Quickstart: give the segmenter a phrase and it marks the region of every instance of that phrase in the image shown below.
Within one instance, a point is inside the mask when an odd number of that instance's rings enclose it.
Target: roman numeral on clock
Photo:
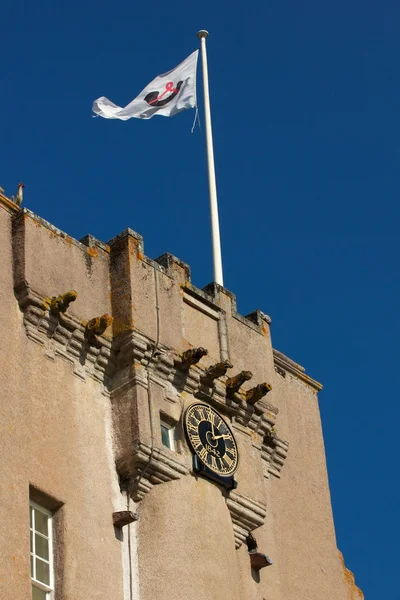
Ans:
[[[225,456],[220,460],[222,460],[222,464],[229,470],[234,462],[232,458],[230,458],[226,453]]]
[[[207,454],[208,455],[206,450],[203,446],[199,451],[198,449],[198,455],[203,462],[206,462],[207,458]]]
[[[193,434],[197,434],[198,430],[198,427],[190,421],[189,420],[188,426],[188,430],[189,432],[193,432]]]
[[[197,434],[192,434],[190,435],[190,439],[193,445],[196,447],[200,445],[202,445],[202,443],[198,434],[196,433]]]
[[[211,455],[211,469],[212,467],[215,471],[217,468],[217,463],[215,457]]]

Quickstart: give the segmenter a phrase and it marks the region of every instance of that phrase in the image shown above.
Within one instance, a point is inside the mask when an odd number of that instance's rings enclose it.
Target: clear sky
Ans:
[[[145,236],[145,253],[153,259],[167,250],[191,265],[193,283],[201,288],[212,280],[204,131],[191,132],[193,110],[169,119],[161,117],[123,122],[91,118],[91,101],[103,95],[124,106],[155,76],[174,67],[197,47],[196,31],[209,29],[208,51],[225,281],[225,286],[237,295],[239,311],[244,314],[258,308],[271,315],[274,346],[305,366],[309,374],[325,384],[320,400],[338,545],[368,600],[400,599],[398,580],[400,483],[398,478],[399,366],[399,281],[398,277],[400,153],[400,5],[398,0],[338,0],[334,2],[282,0],[170,2],[32,1],[13,0],[0,7],[1,38],[0,83],[0,184],[11,195],[20,181],[25,182],[25,206],[78,239],[89,233],[106,242],[128,226]]]

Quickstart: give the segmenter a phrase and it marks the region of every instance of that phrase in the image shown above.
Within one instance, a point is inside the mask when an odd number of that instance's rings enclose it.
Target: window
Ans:
[[[30,504],[30,554],[31,570],[32,592],[32,600],[54,600],[53,565],[52,530],[52,513],[39,505],[31,501]]]
[[[171,450],[175,451],[175,450],[174,427],[162,420],[160,421],[161,429],[161,438],[162,444]]]

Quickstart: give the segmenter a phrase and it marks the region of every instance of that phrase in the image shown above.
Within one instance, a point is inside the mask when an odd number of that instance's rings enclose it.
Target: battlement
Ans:
[[[146,256],[142,236],[128,228],[106,243],[88,234],[79,241],[0,193],[0,238],[1,244],[0,293],[4,367],[0,373],[5,402],[1,429],[4,451],[2,475],[7,493],[2,500],[7,513],[26,511],[28,489],[34,502],[56,502],[55,527],[66,556],[75,556],[89,577],[78,577],[69,560],[56,565],[56,595],[91,599],[93,594],[122,599],[134,569],[139,585],[134,596],[146,600],[164,597],[205,600],[222,594],[231,599],[265,597],[340,600],[346,596],[343,569],[336,548],[317,395],[322,386],[306,374],[304,368],[271,346],[271,319],[260,309],[241,316],[233,293],[213,282],[201,289],[192,284],[190,267],[168,252],[153,260]],[[30,594],[29,527],[25,520],[15,528],[14,537],[5,536],[4,565],[12,564],[12,556],[24,557],[24,566],[7,579],[5,597],[26,597]],[[115,516],[127,515],[134,520],[125,525],[133,542],[116,527]],[[185,418],[197,404],[211,416],[209,422],[198,413],[190,422]],[[272,556],[275,564],[258,576],[257,568],[267,566],[266,556]],[[235,462],[231,477],[221,475]],[[178,597],[176,581],[183,582]]]
[[[71,289],[76,290],[77,298],[69,312],[82,324],[102,314],[112,314],[113,324],[106,334],[112,339],[124,332],[138,330],[154,341],[159,334],[159,342],[179,353],[191,347],[205,346],[209,353],[204,362],[206,367],[215,362],[232,359],[237,352],[234,368],[249,369],[249,362],[256,366],[256,376],[263,380],[272,376],[266,365],[274,365],[279,374],[287,373],[303,381],[317,392],[322,386],[304,373],[304,369],[277,351],[272,351],[270,336],[271,318],[259,309],[247,315],[238,313],[235,294],[216,283],[211,283],[201,289],[192,284],[190,266],[168,252],[153,260],[145,255],[143,237],[131,229],[126,229],[105,244],[90,234],[78,241],[26,208],[20,209],[9,199],[0,193],[0,206],[12,214],[14,287],[21,296],[21,287],[29,288],[32,294],[42,298],[54,297]],[[271,360],[259,362],[259,352],[267,353]],[[158,335],[156,330],[157,316],[160,322]]]

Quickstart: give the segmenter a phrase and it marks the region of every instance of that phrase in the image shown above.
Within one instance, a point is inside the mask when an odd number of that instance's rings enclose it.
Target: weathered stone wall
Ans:
[[[237,313],[234,295],[214,283],[201,291],[191,284],[189,267],[169,254],[152,261],[145,256],[141,236],[128,229],[105,245],[89,236],[79,243],[26,210],[18,212],[0,197],[0,329],[2,336],[0,431],[3,452],[0,467],[0,533],[3,559],[0,563],[0,598],[30,598],[28,501],[30,488],[46,495],[50,508],[56,511],[57,591],[55,600],[66,599],[165,600],[228,598],[232,600],[348,600],[349,580],[336,547],[317,397],[320,385],[308,377],[299,366],[272,349],[269,317],[258,311],[244,317]],[[239,487],[229,492],[192,472],[192,457],[182,427],[183,411],[194,401],[210,404],[230,423],[238,444],[240,463],[235,477]],[[246,540],[251,531],[260,551],[274,558],[274,564],[260,571],[252,570]],[[160,417],[175,425],[176,447],[174,452],[161,444]],[[112,513],[128,509],[137,513],[138,521],[119,530],[112,527]],[[227,394],[226,379],[244,370],[253,372],[237,394]],[[206,368],[226,359],[234,366],[214,383],[206,379]],[[182,352],[195,347],[205,347],[209,353],[189,369],[182,361]],[[264,381],[273,387],[267,396],[251,404],[245,392]],[[105,314],[113,316],[112,326],[87,329],[88,321]],[[78,297],[67,306],[50,299],[75,289]]]
[[[73,374],[73,363],[56,355],[57,342],[51,340],[49,331],[36,329],[37,341],[27,335],[27,328],[14,291],[14,285],[26,284],[44,296],[55,294],[77,287],[81,293],[76,315],[88,318],[108,305],[107,276],[103,279],[103,263],[109,260],[98,257],[93,267],[92,278],[86,266],[83,250],[40,224],[39,220],[23,215],[12,224],[13,215],[0,206],[0,296],[1,300],[0,327],[2,345],[0,379],[0,438],[1,442],[0,485],[0,532],[1,548],[0,575],[0,598],[27,599],[31,597],[29,550],[29,499],[30,485],[46,494],[50,508],[59,508],[56,526],[57,543],[61,551],[57,564],[63,579],[58,581],[57,600],[64,598],[122,598],[121,553],[120,543],[115,537],[112,525],[113,497],[119,490],[113,462],[111,439],[111,414],[108,396],[103,395],[100,384],[89,378],[84,379]],[[12,240],[14,231],[14,257]]]

